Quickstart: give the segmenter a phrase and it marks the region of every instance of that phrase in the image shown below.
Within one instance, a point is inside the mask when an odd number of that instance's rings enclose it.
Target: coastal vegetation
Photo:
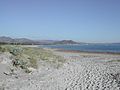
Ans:
[[[21,45],[22,46],[18,45],[1,45],[0,48],[0,52],[2,53],[7,52],[11,54],[12,54],[12,60],[13,58],[12,62],[13,66],[18,67],[25,70],[25,72],[29,73],[30,71],[29,72],[28,68],[31,67],[35,69],[37,69],[39,66],[38,62],[41,60],[46,62],[56,68],[59,68],[65,60],[61,57],[54,54],[53,53],[52,51],[43,49],[44,48],[32,47],[25,47]]]
[[[108,61],[111,62],[120,62],[120,60],[110,60],[112,61]]]

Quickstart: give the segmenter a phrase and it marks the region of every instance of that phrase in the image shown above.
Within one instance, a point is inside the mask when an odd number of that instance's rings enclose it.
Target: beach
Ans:
[[[53,54],[61,57],[64,58],[65,62],[58,68],[55,68],[51,65],[42,60],[41,60],[38,62],[39,68],[31,71],[31,73],[27,74],[23,72],[18,70],[18,72],[14,74],[10,75],[8,74],[9,72],[9,68],[11,64],[10,64],[12,60],[10,57],[12,55],[8,53],[0,53],[0,90],[120,90],[120,56],[119,54],[99,53],[78,52],[68,51],[63,51],[65,50],[60,51],[55,49],[51,49],[45,48],[46,50],[50,50]]]
[[[0,90],[120,90],[120,0],[0,0]]]

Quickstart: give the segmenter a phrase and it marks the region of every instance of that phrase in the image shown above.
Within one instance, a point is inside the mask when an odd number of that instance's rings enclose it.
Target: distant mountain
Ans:
[[[53,44],[81,44],[72,40],[61,40],[63,41],[58,41]]]
[[[18,38],[13,40],[15,41],[12,43],[16,43],[27,44],[34,44],[35,42],[36,41],[24,38]]]
[[[42,44],[47,45],[60,44],[79,44],[79,43],[72,40],[64,40],[60,41],[54,40],[32,40],[25,38],[15,38],[15,39],[8,37],[3,36],[1,37],[0,38],[0,44],[21,44],[28,45],[26,44],[31,45],[31,44],[38,45],[44,45]]]
[[[40,44],[45,44],[46,45],[55,43],[57,40],[37,40],[36,42]]]
[[[120,46],[120,43],[111,43],[114,44],[119,44]]]
[[[60,40],[62,41],[58,40],[33,40],[25,38],[14,38],[14,39],[10,37],[2,36],[0,38],[0,44],[17,44],[30,45],[53,45],[64,44],[68,44],[66,45],[71,44],[111,44],[120,45],[119,41],[118,43],[88,43],[78,42],[71,40]]]
[[[15,39],[8,37],[3,36],[1,37],[0,38],[0,44],[35,44],[37,43],[33,40],[28,39],[24,38],[15,38]]]
[[[10,43],[14,41],[15,40],[9,37],[2,36],[1,38],[0,36],[0,43]]]

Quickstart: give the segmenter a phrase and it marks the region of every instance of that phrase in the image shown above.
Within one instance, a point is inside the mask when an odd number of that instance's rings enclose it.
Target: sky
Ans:
[[[40,40],[44,39],[45,40],[57,40],[70,39],[82,42],[120,42],[120,0],[0,0],[0,36],[7,36],[15,38],[27,38]]]

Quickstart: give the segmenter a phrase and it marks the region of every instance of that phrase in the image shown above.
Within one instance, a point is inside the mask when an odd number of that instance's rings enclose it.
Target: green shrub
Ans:
[[[31,73],[31,71],[30,70],[26,68],[25,71],[27,73]]]
[[[19,60],[20,59],[16,59],[12,61],[13,66],[17,66],[16,67],[20,65]]]
[[[0,51],[3,52],[9,52],[10,50],[10,48],[5,46],[0,46]]]
[[[12,49],[11,47],[10,53],[13,55],[18,56],[16,55],[21,55],[23,51],[22,48],[18,47],[13,47]]]

